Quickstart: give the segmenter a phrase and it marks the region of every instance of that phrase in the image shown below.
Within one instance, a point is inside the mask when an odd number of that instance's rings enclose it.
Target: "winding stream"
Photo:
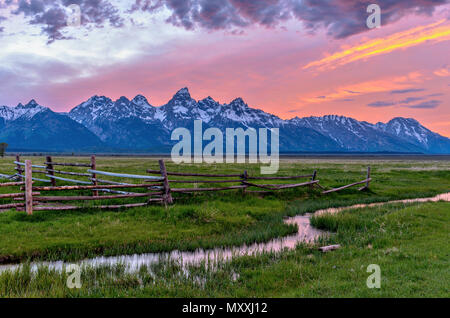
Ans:
[[[137,272],[142,265],[150,266],[165,260],[177,261],[184,267],[190,264],[215,264],[228,261],[234,257],[249,255],[256,255],[263,252],[277,252],[286,249],[293,250],[299,242],[304,242],[309,243],[313,242],[321,236],[328,235],[326,232],[313,228],[310,223],[310,219],[312,215],[320,215],[326,213],[337,213],[344,210],[380,206],[395,203],[403,203],[430,202],[445,201],[450,202],[450,193],[446,193],[430,198],[422,198],[392,201],[368,204],[360,204],[344,207],[319,210],[312,214],[292,217],[285,220],[286,224],[296,224],[298,227],[298,233],[282,238],[277,238],[265,243],[258,243],[230,248],[218,248],[207,250],[199,249],[193,252],[182,252],[177,250],[166,253],[153,253],[104,257],[98,257],[81,261],[77,263],[82,266],[86,266],[99,267],[97,266],[124,264],[127,272]],[[54,262],[40,262],[32,263],[31,267],[33,271],[37,270],[40,266],[45,266],[51,269],[61,271],[69,264],[62,261]],[[0,265],[0,273],[7,270],[15,271],[21,267],[21,264]]]

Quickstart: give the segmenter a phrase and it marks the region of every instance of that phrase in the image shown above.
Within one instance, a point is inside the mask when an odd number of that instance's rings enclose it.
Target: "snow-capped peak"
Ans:
[[[2,106],[0,108],[0,118],[2,118],[6,121],[12,121],[22,117],[29,119],[33,118],[36,114],[49,109],[40,105],[33,99],[25,105],[19,103],[16,107]]]
[[[241,97],[234,99],[230,104],[231,107],[236,108],[240,108],[244,109],[249,107],[248,106]]]
[[[179,99],[190,100],[191,98],[191,96],[188,88],[186,87],[181,89],[173,96],[173,100],[181,100]]]
[[[143,107],[150,106],[150,105],[146,97],[140,94],[133,98],[133,100],[131,102],[136,105]]]
[[[429,130],[421,125],[418,121],[412,118],[407,118],[397,117],[386,123],[377,123],[375,126],[380,130],[391,134],[414,143],[419,144],[426,145],[430,136],[435,134]]]
[[[70,111],[69,117],[86,127],[104,142],[114,146],[147,147],[155,145],[167,145],[172,130],[178,127],[190,127],[194,120],[201,120],[208,126],[223,129],[230,127],[280,128],[281,136],[280,140],[285,150],[341,151],[376,152],[382,151],[403,152],[450,153],[450,139],[432,132],[413,119],[407,118],[395,118],[387,123],[373,124],[348,117],[336,115],[317,117],[296,118],[284,120],[272,114],[248,106],[242,98],[237,98],[228,104],[221,104],[210,97],[197,101],[192,98],[187,87],[177,92],[165,106],[153,107],[143,95],[138,95],[131,100],[123,96],[115,101],[103,96],[94,96]],[[20,104],[16,107],[0,106],[0,124],[7,128],[14,120],[23,116],[30,118],[41,111],[48,109],[31,100],[27,105]]]
[[[33,99],[30,101],[24,106],[21,104],[18,105],[18,107],[20,106],[24,108],[31,108],[42,107]]]
[[[218,104],[218,102],[214,100],[211,96],[207,96],[209,97],[205,98],[199,102],[201,102],[207,104]]]

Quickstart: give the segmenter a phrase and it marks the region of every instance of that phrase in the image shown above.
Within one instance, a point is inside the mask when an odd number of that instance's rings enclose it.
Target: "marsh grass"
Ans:
[[[37,211],[31,216],[15,211],[0,214],[0,262],[4,263],[30,260],[59,260],[74,261],[99,255],[107,256],[177,250],[194,250],[198,248],[226,247],[265,241],[295,232],[295,228],[283,223],[283,217],[312,212],[318,209],[409,198],[433,196],[450,190],[450,162],[438,162],[442,170],[435,170],[437,162],[393,161],[370,162],[358,161],[287,160],[282,161],[278,175],[309,174],[314,170],[318,170],[318,177],[322,185],[333,187],[364,179],[367,165],[371,163],[373,180],[369,191],[363,192],[352,189],[324,196],[319,191],[306,188],[293,189],[266,195],[244,194],[240,191],[186,195],[177,195],[175,205],[165,208],[159,205],[115,211],[100,211],[90,208],[93,204],[118,204],[117,200],[103,200],[99,202],[79,202],[86,208],[76,211]],[[136,174],[144,174],[147,169],[158,169],[157,160],[146,158],[98,157],[97,164],[99,170]],[[259,165],[238,164],[190,165],[178,166],[168,162],[168,171],[187,171],[199,173],[242,173],[245,169],[252,175],[259,175]],[[13,173],[12,158],[0,159],[0,173]],[[90,160],[85,157],[55,157],[53,161],[86,163]],[[41,157],[23,157],[37,164],[46,161]],[[66,195],[77,194],[91,195],[90,191],[69,191]],[[0,188],[1,193],[18,192],[17,188]],[[143,202],[137,198],[123,201],[123,203]],[[65,171],[79,171],[83,169],[63,167]],[[419,165],[423,170],[404,170]],[[179,184],[178,187],[193,187],[193,184]],[[49,191],[48,195],[61,195]],[[0,200],[3,204],[9,201]],[[126,182],[134,181],[121,179]]]
[[[43,267],[34,273],[29,265],[24,265],[20,272],[7,272],[0,274],[0,297],[7,297],[446,297],[450,296],[450,273],[448,237],[450,220],[449,202],[438,202],[403,205],[399,204],[345,211],[339,214],[314,217],[312,221],[315,226],[336,233],[321,243],[337,243],[342,245],[341,249],[325,254],[317,251],[317,245],[299,244],[295,250],[275,253],[263,253],[257,256],[241,256],[213,268],[202,264],[192,265],[185,268],[175,261],[162,261],[152,266],[144,266],[135,272],[127,272],[124,265],[92,267],[85,267],[82,272],[82,289],[68,289],[66,285],[67,274]],[[369,289],[366,285],[368,274],[366,270],[369,264],[378,264],[381,269],[381,289]]]

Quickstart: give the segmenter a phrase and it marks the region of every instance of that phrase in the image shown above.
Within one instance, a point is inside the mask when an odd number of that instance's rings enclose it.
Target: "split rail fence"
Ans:
[[[301,187],[319,188],[326,194],[343,190],[358,185],[365,184],[358,191],[366,190],[372,180],[370,176],[370,166],[367,171],[367,176],[365,180],[328,190],[318,183],[317,170],[308,175],[282,176],[273,176],[267,177],[251,176],[245,171],[241,174],[220,174],[186,173],[171,172],[167,171],[164,160],[159,161],[159,170],[147,170],[147,175],[140,175],[117,173],[97,170],[96,157],[92,155],[90,163],[72,163],[54,162],[50,156],[46,157],[46,162],[42,165],[33,165],[30,160],[20,161],[20,157],[16,155],[15,166],[16,174],[11,176],[0,174],[0,178],[11,180],[16,179],[15,182],[0,183],[0,187],[20,186],[21,193],[0,194],[0,199],[12,199],[14,203],[0,204],[0,212],[14,208],[19,211],[25,211],[31,215],[33,211],[50,210],[74,210],[88,207],[98,209],[116,209],[146,206],[153,203],[168,205],[174,202],[173,194],[236,190],[240,190],[246,193],[272,193],[276,191]],[[102,201],[105,200],[121,200],[121,204],[101,204],[89,206],[71,205],[63,204],[69,202]],[[122,199],[137,199],[142,197],[146,202],[136,202],[124,204]],[[81,168],[88,169],[81,172],[63,170],[59,167]],[[138,180],[142,183],[133,183],[116,181],[121,178],[129,180]],[[193,187],[185,188],[175,186],[180,184],[185,186],[192,183]],[[43,175],[48,179],[36,178],[36,175]],[[82,191],[84,194],[72,194],[76,191]],[[275,182],[286,181],[291,183],[269,183]],[[35,183],[49,183],[43,186]],[[67,193],[58,196],[53,193]],[[65,185],[56,185],[63,181]],[[114,181],[107,178],[114,177]],[[68,182],[75,185],[67,185]]]

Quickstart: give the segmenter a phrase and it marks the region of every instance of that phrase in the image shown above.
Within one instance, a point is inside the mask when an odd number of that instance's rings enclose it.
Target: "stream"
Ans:
[[[294,249],[298,243],[312,243],[320,237],[329,234],[311,226],[310,221],[311,215],[320,215],[326,213],[338,213],[345,210],[379,206],[396,203],[403,203],[430,202],[445,201],[450,202],[450,193],[446,193],[430,198],[423,198],[400,200],[368,204],[359,204],[345,207],[324,209],[309,214],[287,218],[284,223],[297,225],[298,231],[296,234],[281,238],[277,238],[265,243],[258,243],[229,248],[218,248],[206,250],[200,249],[193,252],[184,252],[176,250],[171,252],[163,253],[152,253],[103,257],[104,256],[83,260],[76,263],[81,266],[90,266],[95,267],[107,265],[111,266],[119,264],[125,265],[127,272],[135,272],[139,270],[141,266],[145,265],[149,267],[164,260],[174,261],[179,262],[182,267],[192,264],[215,264],[228,261],[235,257],[248,255],[253,256],[265,252],[278,252],[286,249],[290,250]],[[53,262],[39,262],[31,263],[31,267],[32,271],[36,271],[39,267],[44,266],[54,270],[61,271],[70,264],[62,261],[57,261]],[[21,264],[12,264],[10,265],[0,265],[0,273],[7,270],[14,271],[20,269]]]

